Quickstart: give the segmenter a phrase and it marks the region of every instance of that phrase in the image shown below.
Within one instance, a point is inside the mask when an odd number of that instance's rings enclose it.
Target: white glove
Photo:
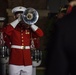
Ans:
[[[20,18],[23,16],[19,15],[18,19],[19,23],[22,19]]]
[[[76,1],[71,1],[69,4],[69,5],[74,6],[76,5]]]
[[[12,25],[14,29],[21,20],[21,16],[19,16],[18,19],[17,19],[9,24],[11,24],[11,27]]]
[[[36,31],[38,28],[39,27],[35,25],[31,25],[31,29],[34,31]]]

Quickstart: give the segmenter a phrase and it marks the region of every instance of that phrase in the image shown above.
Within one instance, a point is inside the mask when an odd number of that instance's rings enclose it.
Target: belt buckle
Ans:
[[[22,46],[21,49],[25,49],[25,46]]]

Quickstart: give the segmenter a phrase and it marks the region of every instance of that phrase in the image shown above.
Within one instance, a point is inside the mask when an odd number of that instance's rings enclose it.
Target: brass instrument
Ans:
[[[38,12],[33,8],[28,8],[23,12],[22,17],[23,21],[29,25],[35,24],[38,20],[39,16]]]

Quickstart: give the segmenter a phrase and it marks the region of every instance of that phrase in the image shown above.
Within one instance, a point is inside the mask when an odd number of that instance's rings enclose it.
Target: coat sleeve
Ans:
[[[7,24],[7,26],[3,28],[3,32],[9,36],[11,35],[13,30],[15,29],[9,24],[8,26]]]
[[[36,36],[42,37],[43,36],[43,32],[39,27],[35,25],[31,25],[31,29],[38,35]]]
[[[17,25],[20,21],[19,18],[10,23],[5,27],[4,26],[3,32],[7,34],[7,35],[11,35],[12,32]]]

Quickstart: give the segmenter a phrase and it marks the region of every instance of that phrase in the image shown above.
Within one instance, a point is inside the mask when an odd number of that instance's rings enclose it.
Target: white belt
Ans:
[[[21,46],[15,45],[11,45],[11,48],[22,49],[30,49],[30,46]]]

